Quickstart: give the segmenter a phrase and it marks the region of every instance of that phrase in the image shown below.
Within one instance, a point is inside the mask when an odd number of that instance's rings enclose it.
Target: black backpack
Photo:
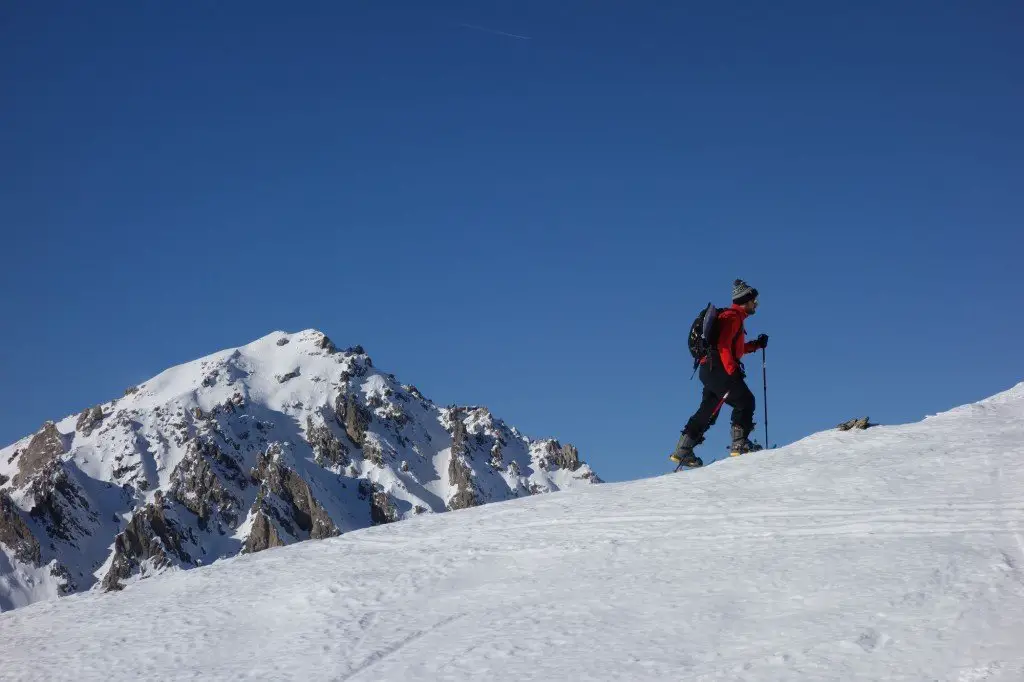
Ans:
[[[719,310],[710,302],[706,308],[702,309],[691,325],[688,342],[690,352],[694,359],[693,367],[695,371],[703,358],[708,355],[710,351],[716,347],[718,332],[717,318]]]

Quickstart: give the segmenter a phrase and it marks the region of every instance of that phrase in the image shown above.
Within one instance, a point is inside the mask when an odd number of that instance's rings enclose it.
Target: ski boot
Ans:
[[[733,424],[731,432],[732,438],[732,442],[729,448],[731,457],[736,457],[762,449],[761,447],[751,442],[747,437],[749,432],[743,427]]]
[[[681,436],[678,442],[675,450],[669,457],[670,460],[677,464],[677,470],[682,467],[695,468],[703,466],[703,461],[698,457],[694,455],[693,448],[701,442],[692,438],[689,434],[684,431]]]

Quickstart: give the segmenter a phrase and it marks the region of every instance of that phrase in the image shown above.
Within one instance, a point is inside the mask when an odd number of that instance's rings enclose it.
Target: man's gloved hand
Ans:
[[[767,334],[760,334],[756,340],[756,344],[761,348],[766,348],[768,344],[768,338],[769,338]]]

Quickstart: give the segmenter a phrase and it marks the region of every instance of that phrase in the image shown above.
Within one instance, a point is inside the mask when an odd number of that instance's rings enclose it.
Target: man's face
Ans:
[[[748,315],[754,315],[760,302],[756,298],[751,301],[745,304],[745,309]]]

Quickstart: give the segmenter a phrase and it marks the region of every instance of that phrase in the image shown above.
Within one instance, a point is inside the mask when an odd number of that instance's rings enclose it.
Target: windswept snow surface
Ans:
[[[306,542],[141,581],[116,594],[87,593],[0,614],[0,675],[3,679],[76,680],[158,679],[511,680],[797,680],[1024,680],[1024,388],[1023,384],[997,397],[904,426],[817,434],[791,446],[720,462],[701,470],[533,497],[348,533],[335,539]]]

